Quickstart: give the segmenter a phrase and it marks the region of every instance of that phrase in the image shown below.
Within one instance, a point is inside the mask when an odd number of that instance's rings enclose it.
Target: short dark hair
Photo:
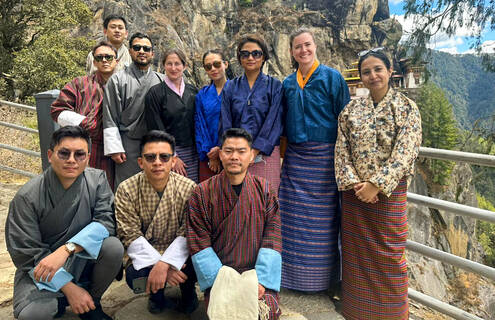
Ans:
[[[261,49],[263,53],[263,62],[261,67],[263,67],[264,63],[270,58],[267,45],[263,38],[262,39],[259,35],[253,34],[249,34],[251,35],[246,35],[241,38],[238,43],[237,50],[237,58],[239,63],[241,63],[240,54],[240,52],[245,44],[249,42],[256,43]]]
[[[220,144],[222,148],[224,144],[227,138],[244,138],[248,143],[250,147],[252,146],[253,138],[251,134],[249,132],[242,128],[231,128],[224,131],[220,140]]]
[[[118,52],[116,48],[109,42],[105,41],[102,41],[100,42],[92,48],[92,54],[94,58],[95,54],[95,53],[97,49],[103,46],[109,47],[110,48],[114,51],[115,55],[115,58],[118,59]]]
[[[152,49],[153,51],[153,42],[151,38],[147,35],[143,33],[139,32],[135,32],[131,37],[129,41],[129,48],[131,48],[133,43],[134,39],[138,38],[139,39],[148,39],[150,41]]]
[[[111,20],[121,20],[124,24],[126,31],[127,29],[127,22],[124,17],[119,15],[113,14],[106,17],[103,22],[103,28],[106,29],[107,29],[109,24]]]
[[[361,74],[361,68],[362,64],[366,59],[370,57],[374,57],[380,59],[384,64],[388,71],[391,67],[391,61],[383,51],[384,50],[379,50],[381,51],[370,51],[364,55],[360,57],[358,64],[358,69],[360,76]]]
[[[166,60],[170,55],[175,54],[178,56],[184,66],[186,66],[187,65],[186,56],[183,51],[177,48],[171,48],[166,50],[165,50],[162,55],[161,62],[162,60],[163,65],[165,65]]]
[[[175,152],[175,145],[176,147],[175,139],[173,136],[163,131],[157,130],[151,130],[141,138],[140,145],[140,153],[141,155],[144,148],[144,147],[147,143],[158,142],[165,142],[169,144],[172,150],[173,155]]]
[[[91,148],[91,140],[88,131],[78,126],[64,126],[53,132],[50,144],[49,149],[53,151],[56,146],[65,138],[78,138],[82,139],[86,141],[88,146],[88,152]]]

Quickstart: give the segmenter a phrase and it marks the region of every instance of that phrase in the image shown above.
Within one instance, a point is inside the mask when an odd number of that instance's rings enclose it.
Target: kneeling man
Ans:
[[[270,308],[270,319],[278,319],[281,313],[278,307],[278,292],[280,288],[281,270],[281,240],[279,204],[275,193],[270,190],[268,181],[260,177],[252,175],[246,170],[253,159],[252,136],[243,129],[233,128],[225,131],[221,139],[220,159],[224,169],[221,173],[199,184],[194,190],[189,203],[189,211],[187,229],[187,238],[201,291],[207,290],[205,295],[206,299],[219,271],[222,266],[228,266],[240,273],[255,268],[258,281],[258,299],[263,299]]]
[[[176,307],[172,301],[164,297],[164,290],[166,283],[173,285],[180,285],[182,298],[177,308],[179,312],[192,313],[198,305],[197,296],[195,290],[196,277],[189,256],[185,234],[186,214],[188,209],[187,202],[195,185],[194,181],[170,171],[176,162],[174,137],[162,131],[155,130],[149,132],[141,139],[138,163],[142,171],[122,182],[116,192],[115,203],[118,235],[127,249],[127,253],[130,259],[126,267],[126,280],[130,288],[137,293],[144,291],[150,294],[148,309],[151,313],[158,313],[168,308]]]
[[[113,236],[115,232],[113,205],[113,195],[103,171],[87,167],[89,158],[90,142],[89,134],[79,126],[66,126],[54,132],[48,154],[50,166],[44,173],[32,179],[19,190],[10,204],[5,231],[7,248],[16,267],[14,290],[14,316],[18,319],[50,319],[62,315],[68,302],[74,312],[80,315],[81,319],[112,319],[101,310],[100,298],[120,270],[123,248],[119,240]]]

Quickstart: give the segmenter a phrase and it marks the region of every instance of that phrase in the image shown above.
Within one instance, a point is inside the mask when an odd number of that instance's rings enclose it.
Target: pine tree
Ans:
[[[423,146],[442,149],[453,149],[458,143],[459,134],[455,118],[453,112],[452,106],[448,101],[443,91],[433,83],[428,83],[421,88],[417,103],[422,116]],[[429,167],[433,174],[433,181],[440,184],[445,184],[452,170],[454,163],[449,161],[429,160]]]

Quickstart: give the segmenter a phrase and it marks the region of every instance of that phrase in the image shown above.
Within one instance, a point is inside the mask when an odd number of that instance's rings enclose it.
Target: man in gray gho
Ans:
[[[68,305],[82,319],[112,319],[101,310],[100,299],[119,271],[123,254],[123,246],[115,236],[115,227],[113,207],[113,195],[106,178],[104,171],[88,167],[90,144],[89,134],[79,126],[65,126],[54,132],[48,153],[50,165],[42,174],[32,179],[19,190],[10,204],[5,230],[5,237],[8,251],[16,267],[13,303],[15,317],[20,320],[30,319],[50,319],[61,316]]]
[[[134,33],[130,39],[130,53],[133,63],[129,66],[113,75],[106,84],[103,103],[103,126],[104,154],[111,157],[115,164],[115,171],[114,190],[116,190],[119,184],[126,179],[141,171],[138,165],[137,159],[140,154],[140,139],[147,132],[147,128],[144,115],[144,102],[146,94],[151,87],[163,81],[164,75],[151,70],[151,63],[154,55],[151,37],[141,33]]]

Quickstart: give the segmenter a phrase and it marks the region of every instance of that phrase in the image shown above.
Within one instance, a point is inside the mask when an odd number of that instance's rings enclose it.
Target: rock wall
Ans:
[[[102,18],[113,13],[121,14],[128,19],[130,34],[139,31],[148,33],[156,44],[155,65],[160,68],[160,53],[166,48],[173,46],[179,47],[187,54],[189,67],[187,74],[189,81],[200,87],[207,82],[206,74],[202,68],[201,56],[206,50],[219,47],[224,50],[229,58],[234,74],[241,75],[241,70],[235,57],[236,41],[245,33],[260,33],[268,43],[272,56],[265,67],[265,72],[282,79],[292,72],[289,51],[289,33],[302,26],[311,28],[315,34],[318,48],[317,53],[320,61],[341,71],[357,59],[356,53],[364,49],[380,46],[386,46],[394,50],[402,34],[401,26],[397,21],[390,19],[387,0],[312,0],[308,1],[292,0],[251,1],[259,5],[243,6],[247,1],[233,0],[146,0],[126,1],[104,0],[85,0],[94,13],[94,24],[88,29],[80,31],[95,40],[102,37]]]

